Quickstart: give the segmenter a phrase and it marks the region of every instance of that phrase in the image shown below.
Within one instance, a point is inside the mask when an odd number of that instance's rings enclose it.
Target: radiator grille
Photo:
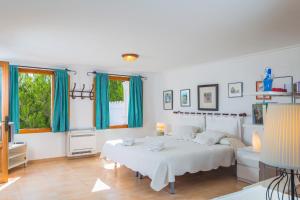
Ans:
[[[85,134],[81,135],[71,135],[71,137],[85,137],[94,136],[94,134]]]
[[[82,151],[78,152],[72,152],[72,155],[76,155],[85,154],[89,154],[93,152],[91,151]]]

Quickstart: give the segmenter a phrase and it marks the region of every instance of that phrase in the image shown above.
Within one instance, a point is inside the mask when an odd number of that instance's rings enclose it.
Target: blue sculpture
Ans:
[[[272,69],[268,67],[266,67],[265,72],[265,76],[263,82],[264,87],[264,91],[272,91],[272,85],[273,81],[272,76]]]

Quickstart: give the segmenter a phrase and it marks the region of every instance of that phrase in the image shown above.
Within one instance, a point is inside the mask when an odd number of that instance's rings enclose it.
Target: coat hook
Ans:
[[[83,93],[85,88],[85,84],[83,84],[83,87],[81,91],[81,99],[84,99]]]
[[[93,100],[94,96],[94,84],[92,84],[92,90],[91,88],[89,96],[90,100]]]
[[[72,88],[71,95],[72,99],[73,99],[77,98],[74,96],[75,89],[76,87],[76,83],[74,83],[73,90]]]

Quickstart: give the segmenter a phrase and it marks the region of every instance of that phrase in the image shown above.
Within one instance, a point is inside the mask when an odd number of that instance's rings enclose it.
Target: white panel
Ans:
[[[71,136],[70,143],[70,151],[75,151],[90,150],[94,150],[96,147],[96,141],[94,133],[93,136],[86,136],[82,137]]]
[[[226,132],[235,137],[241,137],[241,122],[239,117],[233,117],[227,116],[229,117],[218,116],[220,117],[214,116],[207,116],[206,119],[206,129],[209,130],[214,130],[219,131]]]
[[[254,159],[253,160],[253,155],[250,155],[250,153],[246,153],[249,155],[242,155],[241,156],[240,151],[237,156],[237,162],[240,164],[247,165],[245,166],[250,166],[255,168],[259,168],[259,158],[254,157],[256,158]]]
[[[259,180],[259,169],[257,168],[250,167],[238,164],[237,167],[237,174],[238,178],[241,178],[247,180],[251,182],[258,182]]]
[[[71,131],[68,133],[67,148],[67,155],[70,156],[77,156],[91,154],[95,154],[96,152],[96,136],[94,131],[92,132],[89,130],[84,130],[80,131]]]

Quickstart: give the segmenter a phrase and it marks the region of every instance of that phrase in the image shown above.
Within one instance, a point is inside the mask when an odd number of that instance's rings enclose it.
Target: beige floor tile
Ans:
[[[137,179],[134,172],[124,167],[114,168],[112,163],[102,160],[97,157],[92,158],[74,159],[71,160],[65,159],[43,162],[37,162],[29,165],[25,168],[19,168],[10,172],[10,178],[19,179],[0,191],[0,199],[3,200],[94,200],[145,200],[152,199],[189,200],[193,199],[202,200],[237,191],[247,184],[238,182],[232,170],[224,168],[207,172],[202,172],[195,174],[187,174],[176,178],[176,194],[171,196],[167,187],[159,192],[153,191],[150,187],[150,178]]]

